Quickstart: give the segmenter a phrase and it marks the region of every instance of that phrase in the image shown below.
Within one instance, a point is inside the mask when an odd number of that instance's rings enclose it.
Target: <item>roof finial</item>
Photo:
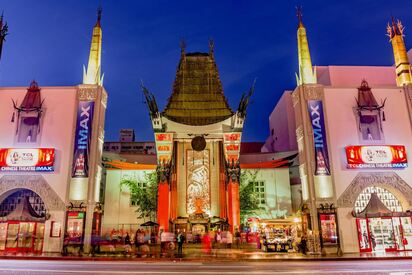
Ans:
[[[303,27],[302,14],[302,6],[300,5],[298,6],[296,6],[296,13],[298,20],[298,27]]]
[[[184,39],[182,38],[180,41],[181,55],[184,55],[185,53],[186,43]]]
[[[102,11],[102,7],[100,4],[97,11],[97,24],[99,24],[100,26]]]
[[[214,42],[213,38],[209,38],[209,55],[212,56],[214,55]]]

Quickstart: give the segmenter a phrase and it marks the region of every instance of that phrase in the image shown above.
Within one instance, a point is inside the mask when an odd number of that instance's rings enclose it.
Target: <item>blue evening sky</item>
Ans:
[[[284,89],[294,89],[297,66],[296,25],[295,6],[300,3],[303,7],[303,17],[307,30],[314,65],[389,65],[393,63],[392,48],[386,36],[386,25],[391,15],[401,19],[406,27],[406,42],[408,50],[412,45],[412,0],[389,1],[371,0],[321,1],[317,0],[305,1],[243,1],[190,1],[74,0],[57,1],[53,0],[1,0],[0,7],[9,25],[9,32],[0,63],[0,86],[26,86],[35,78],[41,86],[68,86],[82,83],[82,64],[87,64],[92,28],[96,20],[96,10],[101,2],[103,9],[102,23],[103,37],[102,69],[105,74],[104,85],[109,94],[109,103],[106,115],[106,140],[117,140],[119,128],[135,128],[138,140],[154,140],[147,110],[139,87],[140,79],[155,94],[159,107],[163,109],[170,94],[180,54],[179,40],[185,38],[188,51],[208,51],[208,40],[211,36],[215,41],[215,56],[226,96],[232,108],[236,109],[241,93],[249,88],[254,78],[257,78],[256,89],[248,113],[244,134],[244,141],[264,141],[269,133],[268,117]]]

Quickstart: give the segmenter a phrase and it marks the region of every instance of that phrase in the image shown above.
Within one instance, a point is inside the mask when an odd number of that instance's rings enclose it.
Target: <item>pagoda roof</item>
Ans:
[[[358,98],[357,100],[359,108],[375,109],[379,106],[366,80],[363,80],[360,87],[358,89]]]
[[[30,85],[30,86],[27,90],[26,94],[20,106],[21,109],[26,110],[31,110],[40,109],[42,104],[40,89],[36,81],[33,80]]]
[[[379,198],[376,193],[371,193],[371,196],[369,201],[367,205],[363,211],[359,213],[356,214],[356,217],[375,217],[388,216],[392,216],[394,213],[386,207],[386,206]]]
[[[180,61],[177,69],[176,76],[173,86],[172,94],[169,98],[166,107],[163,112],[163,116],[175,122],[188,125],[199,126],[213,124],[224,120],[232,116],[233,112],[229,106],[226,98],[224,95],[222,86],[216,64],[214,59],[213,52],[207,53],[196,52],[192,53],[186,53],[182,50]]]

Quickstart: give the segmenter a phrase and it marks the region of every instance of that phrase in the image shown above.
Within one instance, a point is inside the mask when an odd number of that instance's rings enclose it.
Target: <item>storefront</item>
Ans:
[[[360,252],[387,252],[412,250],[412,221],[410,212],[403,212],[396,197],[388,191],[382,188],[376,187],[369,188],[377,193],[371,193],[369,201],[367,205],[362,212],[355,213],[359,244]],[[363,192],[360,196],[366,196],[367,192]],[[397,209],[401,211],[391,211]],[[390,208],[386,205],[389,204]]]
[[[11,252],[18,252],[41,253],[43,248],[45,223],[47,216],[45,205],[40,197],[34,192],[30,190],[25,189],[12,192],[0,205],[0,214],[1,218],[0,225],[0,251]]]

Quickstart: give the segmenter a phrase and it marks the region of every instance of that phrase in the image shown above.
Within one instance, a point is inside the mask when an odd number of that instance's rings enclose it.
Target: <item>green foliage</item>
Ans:
[[[153,222],[156,216],[157,206],[157,175],[156,171],[152,171],[154,172],[145,173],[143,181],[139,182],[133,179],[122,179],[120,183],[120,188],[126,187],[130,190],[131,201],[135,202],[137,207],[136,214],[137,212],[137,218],[145,218],[149,217]]]
[[[254,182],[256,179],[258,171],[256,170],[242,170],[240,178],[240,188],[239,192],[240,200],[240,213],[241,223],[245,224],[248,217],[255,215],[255,211],[259,209],[259,201],[254,191],[254,186],[249,182]]]

